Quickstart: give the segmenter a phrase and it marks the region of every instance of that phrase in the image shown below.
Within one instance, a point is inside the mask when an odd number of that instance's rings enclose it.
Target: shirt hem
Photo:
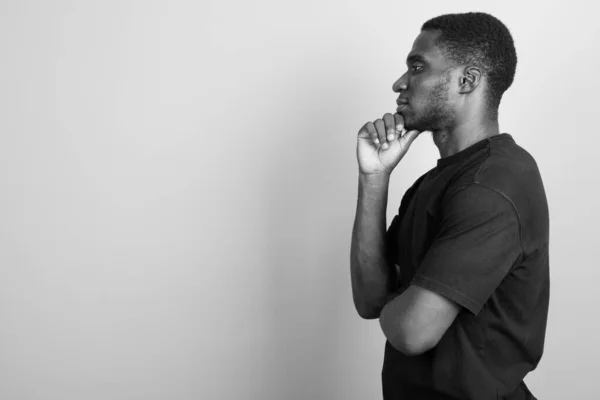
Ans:
[[[411,283],[426,289],[431,290],[453,301],[463,307],[467,309],[475,315],[476,315],[482,310],[482,305],[476,301],[453,288],[452,288],[434,280],[423,275],[417,274],[412,279]]]

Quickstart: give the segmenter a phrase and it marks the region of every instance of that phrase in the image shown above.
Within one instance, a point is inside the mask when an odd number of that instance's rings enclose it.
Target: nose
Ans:
[[[393,83],[392,89],[394,92],[399,93],[407,89],[407,85],[406,74],[405,72],[398,80]]]

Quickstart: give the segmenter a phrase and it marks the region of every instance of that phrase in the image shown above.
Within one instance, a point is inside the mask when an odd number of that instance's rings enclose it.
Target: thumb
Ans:
[[[421,132],[417,130],[413,130],[406,132],[401,138],[402,142],[403,140],[403,145],[407,147],[408,148],[412,143],[422,132]]]

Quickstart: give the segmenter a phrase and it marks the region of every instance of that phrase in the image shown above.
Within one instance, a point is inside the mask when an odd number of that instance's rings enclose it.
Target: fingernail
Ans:
[[[388,148],[388,144],[386,143],[385,142],[382,146],[383,149],[387,149]]]
[[[402,127],[403,129],[402,125],[397,125],[396,128],[397,131],[401,131],[403,130]]]
[[[377,137],[375,140],[374,138],[374,143],[379,144],[379,140]]]
[[[389,134],[387,137],[388,141],[392,141],[394,140],[394,136],[393,134]]]

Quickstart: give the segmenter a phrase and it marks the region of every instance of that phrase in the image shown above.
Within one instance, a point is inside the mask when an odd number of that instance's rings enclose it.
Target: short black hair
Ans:
[[[488,108],[493,119],[497,119],[497,111],[503,94],[512,84],[516,70],[517,56],[513,39],[507,27],[499,20],[490,14],[478,12],[451,14],[442,15],[431,19],[422,25],[421,31],[439,31],[440,35],[437,39],[437,44],[448,59],[452,62],[459,64],[472,64],[481,68],[484,75],[487,79],[489,89],[487,94]]]

